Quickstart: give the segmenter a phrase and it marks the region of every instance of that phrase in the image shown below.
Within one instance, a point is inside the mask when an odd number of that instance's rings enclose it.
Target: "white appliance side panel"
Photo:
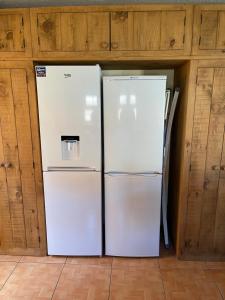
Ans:
[[[38,101],[40,126],[43,170],[45,171],[50,167],[90,167],[101,170],[101,110],[100,97],[101,75],[99,66],[46,66],[46,77],[36,77],[37,81]],[[72,159],[63,159],[62,150],[61,136],[80,136],[79,148],[76,152],[76,157]]]
[[[101,172],[44,172],[44,183],[45,201],[46,217],[47,233],[48,255],[102,255],[102,244],[101,199]]]
[[[144,257],[159,256],[160,228],[161,188],[161,184],[162,176],[158,175],[154,177],[149,177],[129,175],[121,175],[115,176],[105,175],[105,219],[106,251],[106,255],[136,257]]]
[[[164,120],[165,97],[166,85],[166,77],[161,76],[158,80],[156,75],[153,79],[131,79],[111,78],[103,77],[103,84],[104,106],[104,132],[105,154],[105,172],[115,171],[128,172],[144,172],[151,171],[162,172],[163,144]]]

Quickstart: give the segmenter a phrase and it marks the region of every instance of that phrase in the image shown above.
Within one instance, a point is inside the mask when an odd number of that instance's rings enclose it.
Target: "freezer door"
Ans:
[[[106,255],[139,257],[158,256],[159,252],[160,222],[161,188],[161,175],[152,176],[116,175],[115,176],[105,175],[105,224],[106,246]]]
[[[102,234],[101,211],[101,176],[100,172],[67,172],[44,172],[44,183],[45,201],[46,217],[47,233],[48,255],[102,255]]]
[[[101,145],[100,96],[101,74],[99,66],[36,66],[36,72],[39,114],[41,139],[43,171],[47,171],[49,167],[91,167],[100,170],[101,166]]]
[[[113,77],[103,77],[103,84],[104,106],[104,136],[105,158],[105,172],[114,171],[137,172],[153,171],[162,172],[163,143],[164,121],[165,96],[166,84],[166,76],[148,76],[146,77]]]

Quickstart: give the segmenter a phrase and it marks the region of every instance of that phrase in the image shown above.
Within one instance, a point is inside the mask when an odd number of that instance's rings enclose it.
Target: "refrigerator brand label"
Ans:
[[[39,77],[46,77],[46,67],[36,67],[36,76]]]

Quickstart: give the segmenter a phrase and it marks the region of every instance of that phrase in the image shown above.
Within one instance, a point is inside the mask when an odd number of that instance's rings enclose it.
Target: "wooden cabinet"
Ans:
[[[0,12],[0,57],[30,57],[32,56],[31,45],[30,22],[29,13],[29,9],[9,9],[11,10],[2,9]]]
[[[179,146],[176,150],[182,149],[182,155],[180,159],[180,174],[179,216],[178,227],[179,236],[177,240],[179,252],[180,256],[186,258],[225,258],[225,61],[195,61],[188,76],[191,76],[189,80],[188,102],[186,102],[186,107],[180,107],[185,110],[184,120],[180,119],[177,128],[182,127],[182,122],[186,122],[183,136],[177,136],[177,138],[183,139],[183,145]]]
[[[118,51],[128,50],[133,51],[149,51],[149,54],[161,53],[160,55],[190,54],[192,7],[190,6],[169,6],[155,5],[153,6],[149,6],[143,11],[119,11],[111,13],[111,51]]]
[[[33,67],[31,63],[20,62],[16,61],[16,67],[14,62],[0,62],[0,121],[1,125],[0,130],[0,253],[41,255],[45,253],[45,238],[44,217],[41,170],[38,132],[37,107],[35,99],[35,87],[34,82]]]
[[[74,52],[79,52],[108,51],[110,48],[109,34],[110,30],[109,23],[109,12],[92,12],[88,13],[84,12],[58,11],[54,12],[50,11],[32,12],[32,26],[34,50],[36,56],[62,56],[66,57],[74,55]]]
[[[193,48],[192,53],[195,55],[220,55],[225,56],[225,5],[201,5],[195,6],[194,13],[193,36]]]

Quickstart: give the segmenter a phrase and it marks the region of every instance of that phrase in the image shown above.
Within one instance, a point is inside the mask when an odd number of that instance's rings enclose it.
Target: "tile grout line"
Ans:
[[[8,276],[4,283],[0,288],[0,292],[1,292],[8,281],[10,277],[11,277],[19,263],[22,258],[22,256],[18,261],[14,262],[16,263],[14,267]]]
[[[57,287],[60,279],[65,266],[66,266],[67,257],[66,256],[65,262],[64,262],[60,273],[57,281],[54,289],[52,295],[50,299],[52,300],[53,298]]]

